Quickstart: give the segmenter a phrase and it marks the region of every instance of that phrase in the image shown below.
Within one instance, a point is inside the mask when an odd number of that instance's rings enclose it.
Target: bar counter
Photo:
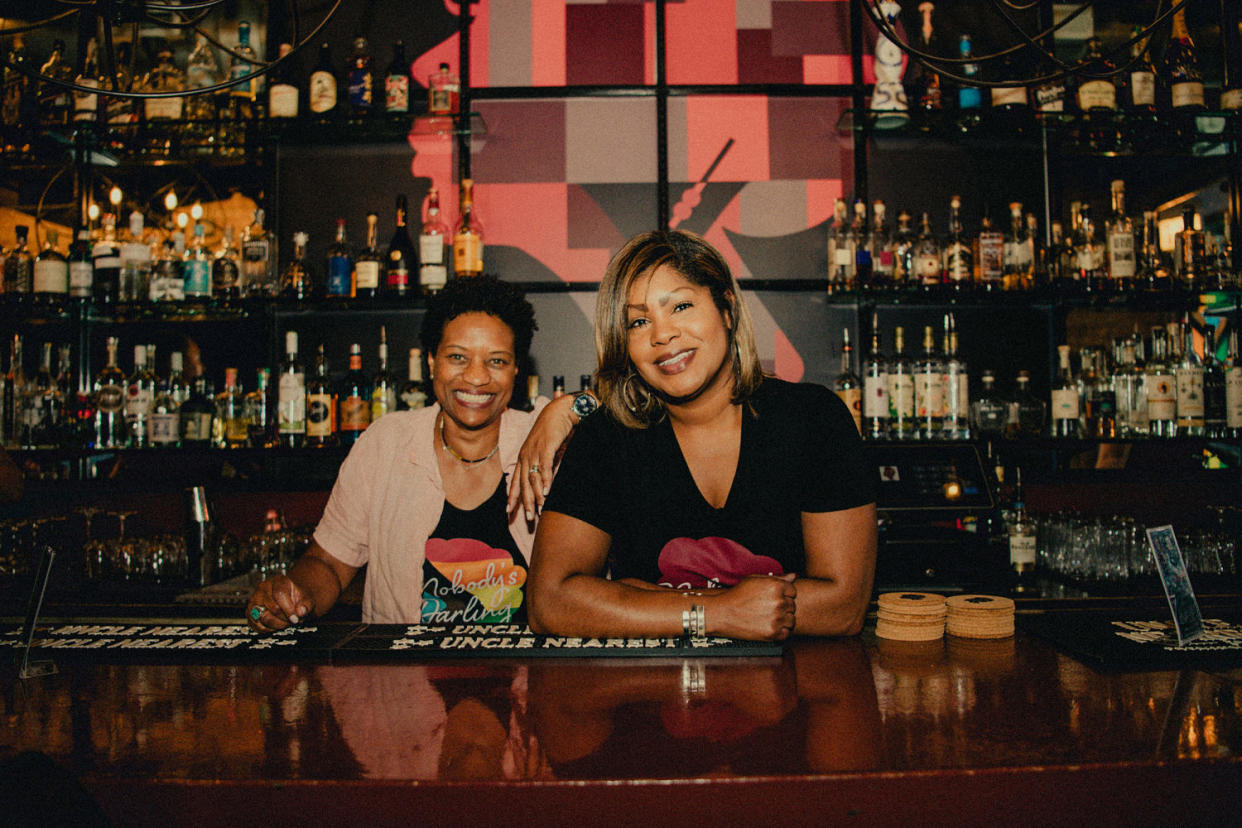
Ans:
[[[874,637],[874,620],[857,639],[794,641],[780,658],[412,658],[388,663],[307,663],[297,660],[121,663],[57,656],[58,674],[25,680],[6,675],[0,757],[12,771],[21,751],[36,751],[65,773],[62,787],[82,786],[116,825],[163,823],[232,826],[253,822],[290,825],[373,824],[834,824],[849,820],[865,824],[1235,824],[1242,797],[1242,669],[1100,672],[1021,631],[1011,639],[898,642]],[[10,779],[53,813],[67,801],[43,772]]]

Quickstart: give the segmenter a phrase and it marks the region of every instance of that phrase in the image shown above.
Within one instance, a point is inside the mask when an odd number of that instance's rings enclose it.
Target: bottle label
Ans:
[[[862,400],[862,390],[856,387],[855,388],[845,389],[835,391],[836,395],[844,402],[851,412],[856,427],[861,432]]]
[[[327,294],[331,296],[343,296],[348,297],[353,295],[353,266],[348,256],[330,256],[328,260],[327,275]]]
[[[33,269],[33,288],[36,293],[51,293],[64,295],[68,291],[69,273],[68,264],[63,260],[47,260],[45,261],[35,261]]]
[[[394,261],[389,266],[386,273],[386,285],[390,288],[395,288],[408,287],[410,283],[410,274],[403,257],[401,257],[399,252],[394,251],[393,257]]]
[[[367,400],[356,396],[351,396],[340,399],[340,432],[359,432],[365,430],[370,423],[370,406]]]
[[[838,267],[848,268],[853,262],[854,258],[852,253],[848,246],[839,246],[834,249],[833,263]]]
[[[281,373],[278,386],[278,430],[280,434],[303,434],[306,429],[306,416],[307,400],[304,374],[300,372],[294,373]]]
[[[1032,534],[1023,534],[1011,533],[1008,539],[1010,561],[1011,565],[1026,567],[1032,566],[1036,563],[1037,549],[1037,537]]]
[[[918,415],[921,419],[931,417],[942,417],[944,413],[944,396],[943,392],[944,380],[941,374],[920,372],[916,378],[915,386],[916,408]]]
[[[982,93],[979,87],[970,86],[959,87],[958,96],[958,100],[959,108],[964,110],[969,109],[979,109],[982,105]],[[963,68],[969,71],[969,64]]]
[[[1116,87],[1110,80],[1096,80],[1084,81],[1078,88],[1078,99],[1080,108],[1084,111],[1097,110],[1111,110],[1116,109]]]
[[[184,281],[179,263],[174,260],[165,260],[158,263],[153,271],[149,286],[149,297],[151,301],[179,301],[184,299]]]
[[[1130,72],[1130,83],[1132,103],[1136,107],[1155,107],[1156,78],[1154,73],[1144,70]]]
[[[388,75],[385,79],[385,108],[387,112],[402,113],[409,111],[409,77],[405,75]]]
[[[74,101],[74,120],[80,122],[92,122],[98,119],[98,95],[93,93],[74,91],[73,95]],[[99,80],[92,78],[77,78],[76,84],[84,87],[99,88]]]
[[[151,443],[159,445],[168,445],[176,442],[180,433],[180,418],[178,412],[153,413],[148,422],[148,436]]]
[[[380,282],[380,262],[376,260],[365,260],[356,262],[355,266],[356,288],[360,290],[378,289]]]
[[[69,294],[76,298],[85,298],[90,296],[92,292],[94,268],[91,262],[75,261],[69,263],[68,273],[69,281]]]
[[[115,384],[108,384],[100,387],[96,393],[96,399],[98,410],[103,413],[116,414],[121,412],[125,404],[125,389]]]
[[[1242,88],[1236,89],[1228,89],[1221,92],[1220,101],[1220,109],[1227,111],[1242,109]]]
[[[874,273],[885,277],[886,282],[895,272],[896,259],[891,249],[885,249],[880,251],[873,258]]]
[[[333,431],[332,427],[333,423],[332,410],[333,401],[330,394],[308,394],[306,402],[306,436],[311,437],[328,437],[332,435]]]
[[[994,232],[985,232],[979,234],[979,268],[980,280],[985,283],[998,284],[1002,281],[1003,272],[1004,244],[1002,234]]]
[[[1051,393],[1052,420],[1077,420],[1079,416],[1079,396],[1076,389],[1054,389]]]
[[[212,271],[213,288],[217,291],[230,291],[240,287],[239,278],[239,270],[237,262],[229,257],[216,259]]]
[[[1174,376],[1167,374],[1149,374],[1144,377],[1143,384],[1146,392],[1148,419],[1152,421],[1171,421],[1175,419],[1177,402],[1177,386]]]
[[[129,386],[127,398],[124,406],[126,416],[132,418],[149,414],[153,406],[154,398],[153,389],[134,384]]]
[[[191,259],[186,262],[183,270],[184,280],[184,294],[188,297],[196,297],[209,296],[211,292],[211,271],[210,264],[207,260]]]
[[[454,240],[454,269],[457,274],[472,274],[481,273],[483,269],[483,251],[484,245],[480,236],[474,233],[466,235],[458,235]]]
[[[1063,82],[1057,81],[1037,87],[1035,91],[1036,104],[1040,112],[1051,113],[1059,113],[1064,111],[1066,88]]]
[[[874,418],[883,419],[887,418],[889,413],[889,395],[887,375],[882,374],[878,376],[868,376],[864,378],[863,415],[870,419]]]
[[[181,120],[184,104],[184,97],[170,97],[168,98],[149,98],[144,101],[144,112],[147,120]]]
[[[1242,365],[1236,365],[1226,369],[1225,376],[1226,422],[1228,428],[1235,429],[1242,428]]]
[[[334,108],[337,102],[337,86],[335,77],[330,72],[316,71],[311,74],[309,81],[308,104],[312,113],[321,114],[329,111]]]
[[[290,84],[276,83],[269,87],[269,117],[278,118],[296,118],[299,110],[299,92],[297,87]]]
[[[395,390],[391,389],[381,389],[377,388],[374,392],[372,396],[370,408],[370,421],[374,422],[384,415],[396,409],[396,403]]]
[[[1013,106],[1017,106],[1026,107],[1028,103],[1026,88],[1022,86],[1017,86],[1013,87],[996,87],[992,89],[992,107]]]
[[[1021,241],[1006,241],[1003,246],[1002,257],[1002,267],[1005,272],[1019,272],[1026,271],[1031,265],[1033,261],[1033,243],[1029,238]]]
[[[939,256],[934,253],[922,253],[915,256],[915,272],[921,284],[928,286],[939,285],[941,277],[941,264]]]
[[[1128,279],[1134,277],[1136,270],[1136,261],[1134,237],[1131,233],[1123,231],[1108,233],[1108,252],[1111,277],[1115,279]]]
[[[416,385],[410,383],[402,390],[401,399],[407,409],[413,410],[417,410],[425,407],[426,401],[426,394]]]
[[[348,97],[350,105],[357,108],[369,109],[373,102],[373,73],[362,69],[352,69],[349,74],[348,83]]]
[[[1172,84],[1171,91],[1172,105],[1174,109],[1187,108],[1200,108],[1204,106],[1204,86],[1202,82],[1196,81],[1185,81]]]
[[[908,374],[888,374],[889,410],[890,417],[897,417],[908,419],[914,417],[915,405],[914,380],[912,376]]]
[[[960,371],[957,364],[952,364],[943,377],[943,409],[945,416],[955,416],[964,421],[969,417],[969,394],[968,390],[969,378],[967,374]]]
[[[429,92],[429,105],[428,110],[430,114],[435,114],[442,115],[451,114],[455,111],[454,102],[454,97],[451,88],[445,87],[441,87],[433,85]]]
[[[1178,419],[1202,419],[1204,415],[1204,397],[1203,392],[1204,374],[1201,369],[1189,368],[1176,371],[1177,402],[1176,407]]]
[[[946,251],[946,271],[951,282],[970,282],[973,276],[971,264],[971,257],[969,249],[962,243],[953,243]]]
[[[185,441],[205,441],[210,439],[212,435],[212,428],[213,416],[207,412],[194,412],[181,419],[182,435]]]

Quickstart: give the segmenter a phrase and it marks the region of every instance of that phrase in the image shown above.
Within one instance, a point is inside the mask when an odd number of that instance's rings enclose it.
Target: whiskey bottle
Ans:
[[[395,228],[388,246],[384,270],[384,292],[392,296],[405,296],[411,293],[413,289],[411,275],[418,269],[418,258],[407,227],[408,203],[405,194],[397,194],[396,199]]]
[[[150,445],[155,448],[172,448],[180,445],[180,403],[172,394],[170,380],[160,380],[157,384],[150,415],[148,437]]]
[[[857,375],[853,372],[852,359],[852,348],[849,338],[849,328],[845,327],[843,331],[841,354],[840,372],[834,379],[833,389],[836,394],[846,405],[853,417],[856,426],[862,434],[862,386]]]
[[[426,213],[420,230],[418,255],[419,267],[419,285],[424,294],[434,293],[443,288],[447,280],[448,268],[447,256],[449,245],[449,236],[448,229],[441,218],[438,189],[431,187],[426,200]]]
[[[914,383],[916,416],[918,420],[914,436],[924,439],[938,439],[941,435],[944,412],[944,390],[945,376],[944,365],[937,354],[935,346],[934,328],[930,325],[924,327],[923,344],[923,354],[914,367]]]
[[[242,294],[240,253],[234,241],[234,229],[231,225],[224,228],[220,244],[213,253],[212,268],[212,289],[214,297],[219,301],[227,302],[238,299]]]
[[[16,225],[14,229],[16,242],[15,247],[10,250],[4,260],[4,293],[11,295],[19,294],[27,298],[33,289],[34,258],[28,249],[29,229],[27,225]]]
[[[898,325],[894,330],[894,354],[887,364],[887,378],[889,403],[888,436],[893,439],[911,439],[917,437],[918,427],[915,405],[915,383],[911,361],[904,353],[904,328]]]
[[[237,448],[246,446],[249,438],[249,431],[245,415],[244,400],[244,393],[237,380],[238,369],[234,367],[226,367],[225,373],[224,389],[216,395],[214,401],[215,409],[211,435],[212,445],[217,448]]]
[[[1159,245],[1159,237],[1156,211],[1145,211],[1143,215],[1143,226],[1141,246],[1141,267],[1136,282],[1145,290],[1155,292],[1167,292],[1171,286],[1171,276],[1168,268],[1165,264]]]
[[[969,375],[967,363],[958,353],[958,336],[955,320],[952,314],[947,314],[945,318],[944,367],[944,417],[942,433],[946,439],[968,439],[971,435],[970,424]]]
[[[55,228],[49,227],[45,232],[45,240],[43,248],[33,261],[32,276],[32,285],[36,300],[51,308],[55,308],[62,303],[68,293],[69,285],[69,263],[65,256],[57,249],[59,234]]]
[[[353,46],[349,61],[349,68],[347,78],[347,98],[351,114],[356,117],[370,115],[374,108],[374,92],[375,88],[373,62],[367,39],[363,36],[358,35],[353,38]]]
[[[461,183],[460,214],[453,240],[454,274],[459,277],[477,276],[482,274],[484,267],[484,252],[483,229],[475,213],[473,202],[473,180],[464,178]]]
[[[1117,436],[1116,409],[1116,397],[1112,382],[1109,377],[1104,352],[1092,348],[1089,360],[1087,354],[1087,349],[1083,349],[1082,386],[1083,410],[1084,432],[1087,437],[1112,438]]]
[[[203,377],[199,377],[194,380],[192,393],[181,405],[179,413],[182,447],[205,448],[211,445],[214,416],[214,405],[212,399],[213,389],[209,381]]]
[[[336,233],[334,242],[327,250],[326,293],[329,298],[353,298],[355,291],[353,254],[346,236],[346,220],[340,217],[336,221]]]
[[[367,227],[366,244],[358,254],[354,264],[355,284],[355,295],[360,298],[372,299],[378,296],[380,288],[380,276],[382,264],[382,255],[378,247],[378,217],[376,213],[371,212],[366,215]]]
[[[1090,204],[1084,202],[1079,206],[1078,219],[1072,242],[1077,265],[1076,282],[1078,287],[1087,294],[1099,295],[1107,293],[1108,281],[1106,266],[1106,253],[1104,245],[1099,237],[1096,224],[1091,214]]]
[[[915,247],[918,239],[911,226],[912,217],[909,211],[901,210],[898,215],[897,228],[893,234],[890,247],[891,251],[890,256],[892,263],[892,286],[899,290],[908,290],[917,289],[918,285],[915,275]]]
[[[117,352],[120,341],[115,337],[108,337],[106,341],[107,357],[105,366],[96,376],[94,384],[95,413],[95,434],[94,445],[98,448],[120,448],[125,446],[127,437],[125,421],[126,379],[117,363]]]
[[[295,79],[292,62],[288,57],[292,52],[292,43],[282,42],[278,48],[278,65],[269,72],[268,95],[268,117],[274,119],[293,119],[298,117],[300,105],[300,92]]]
[[[1088,119],[1093,112],[1110,113],[1117,111],[1116,85],[1113,79],[1115,68],[1104,54],[1101,39],[1093,36],[1087,39],[1083,56],[1080,60],[1078,70],[1079,79],[1076,93],[1078,108]]]
[[[964,232],[960,214],[961,204],[960,196],[955,195],[951,197],[950,207],[949,230],[943,251],[943,265],[942,269],[947,286],[957,292],[966,292],[970,290],[974,272],[974,258],[971,243]]]
[[[971,424],[976,436],[983,438],[1000,437],[1005,433],[1009,409],[995,388],[995,373],[990,369],[984,369],[980,376],[981,389],[977,398],[970,403]]]
[[[1037,559],[1037,537],[1035,525],[1028,519],[1021,478],[1021,467],[1014,467],[1015,476],[1012,515],[1007,529],[1009,557],[1014,592],[1025,592],[1032,588],[1032,580]]]
[[[388,368],[388,347],[386,339],[386,327],[381,325],[381,334],[378,355],[379,366],[372,380],[371,387],[370,405],[371,409],[370,421],[374,422],[384,415],[397,410],[397,389],[395,380]]]
[[[943,264],[940,244],[932,230],[929,214],[924,212],[921,218],[921,229],[914,250],[914,258],[915,275],[919,288],[924,292],[938,292],[942,284]]]
[[[268,399],[270,378],[270,370],[266,367],[259,367],[256,373],[256,387],[244,395],[243,404],[243,414],[247,430],[247,445],[254,448],[270,448],[276,444],[272,436]]]
[[[1052,437],[1075,438],[1080,437],[1080,402],[1078,385],[1072,373],[1070,365],[1070,347],[1066,345],[1058,345],[1059,369],[1051,387]]]
[[[285,335],[285,357],[279,368],[277,412],[277,436],[280,445],[296,448],[301,446],[306,436],[307,384],[302,366],[298,360],[298,335],[296,331],[287,331]]]
[[[1167,332],[1162,328],[1156,327],[1151,331],[1152,354],[1145,367],[1143,381],[1143,386],[1147,403],[1148,423],[1148,434],[1153,437],[1173,437],[1177,435],[1177,382],[1169,356]]]
[[[981,220],[981,228],[977,238],[977,280],[983,291],[991,293],[1002,291],[1004,285],[1004,236],[992,223],[990,216],[984,215]]]
[[[352,444],[357,440],[369,425],[371,420],[371,393],[368,379],[362,369],[361,349],[359,343],[352,343],[350,349],[349,368],[342,383],[339,399],[339,439],[346,444]]]
[[[313,281],[306,260],[306,247],[309,235],[300,231],[293,234],[294,249],[292,257],[281,274],[280,295],[285,300],[300,302],[311,299],[315,293]]]
[[[385,112],[392,115],[408,113],[410,108],[410,65],[405,56],[405,48],[402,40],[396,40],[393,45],[393,57],[386,71],[384,80],[385,100]]]
[[[408,362],[408,380],[403,385],[400,391],[401,406],[403,410],[416,410],[425,407],[427,398],[424,386],[422,367],[422,353],[420,348],[410,348]]]
[[[94,278],[94,269],[90,231],[85,227],[80,226],[76,232],[76,237],[69,250],[68,260],[69,298],[76,300],[84,300],[90,298],[92,294]]]
[[[1130,290],[1136,276],[1135,234],[1133,222],[1126,213],[1124,197],[1124,181],[1115,179],[1111,184],[1112,214],[1106,224],[1108,270],[1114,292],[1126,292]]]
[[[883,439],[888,436],[889,396],[887,364],[880,349],[880,336],[877,314],[873,313],[871,324],[871,345],[862,369],[863,373],[862,432],[863,436],[869,439]]]
[[[1197,224],[1196,206],[1190,203],[1182,206],[1183,229],[1175,237],[1174,274],[1179,288],[1190,293],[1199,292],[1204,276],[1204,265],[1206,256],[1204,236]]]
[[[100,86],[100,77],[98,65],[98,46],[95,38],[91,37],[88,41],[80,70],[74,79],[75,85],[90,90],[97,90]],[[99,95],[95,92],[78,89],[73,91],[73,118],[76,123],[96,123],[99,118]]]

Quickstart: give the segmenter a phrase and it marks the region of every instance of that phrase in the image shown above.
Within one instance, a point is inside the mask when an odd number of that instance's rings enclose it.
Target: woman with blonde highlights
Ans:
[[[535,542],[529,586],[530,624],[538,631],[587,636],[721,635],[739,638],[781,640],[792,634],[854,634],[861,628],[871,589],[876,545],[875,484],[850,413],[832,392],[820,386],[785,382],[762,374],[748,311],[733,276],[719,252],[701,238],[682,231],[658,231],[634,237],[612,259],[600,287],[596,305],[597,393],[604,411],[579,425],[547,498]]]

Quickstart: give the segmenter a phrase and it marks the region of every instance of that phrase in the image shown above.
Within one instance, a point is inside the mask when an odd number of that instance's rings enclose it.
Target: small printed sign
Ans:
[[[1204,630],[1203,620],[1198,602],[1191,585],[1185,563],[1171,525],[1147,529],[1148,542],[1155,560],[1172,615],[1180,646],[1201,636]]]

